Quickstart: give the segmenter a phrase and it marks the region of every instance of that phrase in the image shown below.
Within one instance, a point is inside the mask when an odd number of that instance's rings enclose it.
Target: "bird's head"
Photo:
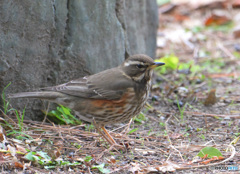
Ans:
[[[142,54],[139,54],[131,56],[123,62],[124,63],[120,65],[125,75],[130,78],[137,82],[148,81],[151,79],[153,69],[156,67],[164,65],[165,63],[158,62],[154,62],[153,59],[148,56]]]

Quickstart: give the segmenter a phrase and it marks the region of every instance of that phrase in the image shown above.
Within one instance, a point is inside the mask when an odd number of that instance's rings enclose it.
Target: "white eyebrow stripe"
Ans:
[[[136,65],[139,64],[144,65],[144,63],[143,62],[135,61],[128,61],[124,63],[124,66]]]

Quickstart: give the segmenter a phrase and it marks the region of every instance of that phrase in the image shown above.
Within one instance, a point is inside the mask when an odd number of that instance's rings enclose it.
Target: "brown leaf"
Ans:
[[[211,16],[206,19],[204,23],[206,27],[207,26],[218,25],[223,25],[228,23],[232,20],[230,19],[226,16],[222,15],[212,14]]]
[[[0,124],[0,142],[3,142],[5,140],[6,142],[6,133],[2,126]]]
[[[16,143],[16,147],[17,151],[19,151],[23,153],[27,153],[26,149],[23,147],[17,144]]]
[[[216,103],[217,101],[216,94],[215,96],[216,90],[217,89],[212,89],[209,93],[207,97],[204,102],[205,107],[206,106],[210,106]]]
[[[14,164],[16,168],[20,168],[23,169],[23,165],[21,163],[17,162],[14,163]]]
[[[56,149],[54,150],[55,158],[58,158],[61,154],[60,150],[58,149]]]
[[[176,171],[176,169],[180,167],[179,165],[174,163],[170,161],[166,161],[163,165],[156,167],[157,170],[165,173],[166,172],[172,172]]]
[[[115,164],[116,163],[116,159],[112,156],[107,162],[111,164]]]
[[[190,18],[186,15],[180,14],[181,13],[176,13],[175,12],[174,17],[177,21],[182,22],[189,19]]]
[[[183,134],[179,133],[173,133],[169,135],[170,138],[175,139],[182,137],[183,137]]]
[[[132,167],[128,170],[131,172],[135,174],[136,173],[140,172],[141,168],[139,164],[137,163],[133,163],[132,161],[131,165]]]

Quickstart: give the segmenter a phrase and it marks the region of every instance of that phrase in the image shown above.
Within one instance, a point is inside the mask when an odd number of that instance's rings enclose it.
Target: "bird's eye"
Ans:
[[[145,65],[139,64],[135,66],[140,69],[145,67],[143,66]]]

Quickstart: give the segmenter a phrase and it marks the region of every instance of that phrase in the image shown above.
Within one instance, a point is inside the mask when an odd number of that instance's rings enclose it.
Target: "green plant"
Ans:
[[[103,167],[106,165],[103,163],[99,165],[96,165],[92,166],[92,169],[97,169],[102,173],[110,173],[110,170]]]
[[[23,157],[26,159],[30,161],[32,161],[41,165],[44,166],[45,169],[53,169],[57,167],[58,166],[76,166],[82,164],[78,162],[74,162],[59,160],[55,160],[49,156],[46,152],[41,151],[35,152],[30,151]]]
[[[185,137],[189,137],[191,135],[189,133],[185,133],[184,136]]]
[[[12,84],[10,82],[3,90],[1,95],[3,102],[3,107],[4,111],[2,111],[6,118],[7,116],[7,115],[10,111],[14,111],[14,113],[18,121],[18,123],[13,123],[19,127],[17,128],[12,124],[10,124],[5,118],[4,120],[4,126],[2,123],[2,126],[8,127],[7,128],[6,130],[7,136],[12,135],[16,135],[15,137],[18,139],[28,139],[26,138],[32,139],[32,137],[23,132],[24,130],[23,126],[23,122],[25,114],[25,111],[26,107],[24,107],[23,111],[20,115],[20,112],[13,108],[10,108],[9,110],[10,103],[6,98],[5,90]]]
[[[164,130],[164,136],[167,136],[168,134],[167,130]]]
[[[135,128],[131,130],[127,133],[128,135],[133,133],[137,131],[138,129],[139,128]]]
[[[203,31],[204,29],[204,27],[200,26],[195,26],[189,29],[186,30],[188,31],[192,31],[194,33],[199,33]]]
[[[163,122],[159,122],[159,126],[164,127],[167,125]]]
[[[6,125],[4,125],[8,127],[8,130],[6,130],[7,136],[12,135],[16,135],[15,137],[18,139],[33,139],[32,137],[27,134],[22,131],[24,131],[23,126],[23,120],[25,112],[25,107],[22,114],[21,117],[16,109],[15,112],[15,113],[18,120],[18,127],[19,127],[18,129],[16,128],[7,121],[5,119],[4,121]],[[23,135],[25,136],[22,136]]]
[[[235,136],[239,136],[240,134],[240,133],[234,133]]]
[[[82,147],[82,145],[81,145],[76,142],[75,143],[71,143],[73,146],[79,149],[83,148]]]
[[[156,59],[155,62],[163,62],[166,64],[160,68],[157,68],[157,69],[161,74],[165,74],[167,71],[172,70],[176,70],[178,66],[179,60],[180,59],[173,54],[169,54],[171,55],[167,55],[159,59]]]
[[[95,129],[94,125],[92,123],[90,124],[86,124],[85,126],[85,130],[90,132],[90,131]]]
[[[21,115],[22,116],[20,116],[18,111],[16,110],[15,109],[16,116],[18,120],[18,125],[21,132],[23,129],[23,120],[25,115],[25,111],[26,107],[24,107],[23,111]]]
[[[234,121],[230,121],[228,124],[229,127],[231,127],[231,126],[233,122]]]
[[[205,27],[207,30],[216,31],[229,32],[234,26],[234,22],[229,22],[223,25],[214,25]]]
[[[240,59],[240,53],[236,51],[234,51],[233,54],[237,59]]]
[[[11,81],[6,87],[5,86],[2,92],[2,95],[1,95],[3,102],[3,106],[4,112],[6,115],[9,111],[14,110],[12,108],[8,110],[9,104],[10,104],[9,101],[6,100],[5,90],[11,85]]]
[[[180,114],[180,118],[183,123],[183,120],[185,108],[187,105],[187,104],[186,102],[182,108],[180,107],[182,106],[180,106],[178,98],[176,96],[177,104]]]
[[[196,131],[198,132],[203,130],[203,128],[197,128]]]
[[[202,149],[201,150],[197,155],[198,156],[203,158],[204,157],[207,155],[208,158],[211,158],[217,156],[217,157],[221,156],[222,158],[222,153],[217,149],[213,147],[205,147]]]
[[[53,110],[47,113],[44,110],[43,112],[48,115],[48,117],[50,120],[59,124],[70,124],[74,125],[78,124],[76,125],[82,124],[82,122],[74,116],[71,113],[71,109],[66,107],[62,105],[59,105],[56,110]]]
[[[134,117],[134,122],[136,122],[142,124],[143,121],[147,121],[146,120],[145,114],[141,112],[138,116]]]
[[[148,132],[148,137],[150,135],[153,129],[152,127]]]
[[[203,141],[207,138],[202,134],[198,136],[201,138],[202,138]]]
[[[86,156],[84,160],[85,162],[89,162],[93,159],[92,156]]]

